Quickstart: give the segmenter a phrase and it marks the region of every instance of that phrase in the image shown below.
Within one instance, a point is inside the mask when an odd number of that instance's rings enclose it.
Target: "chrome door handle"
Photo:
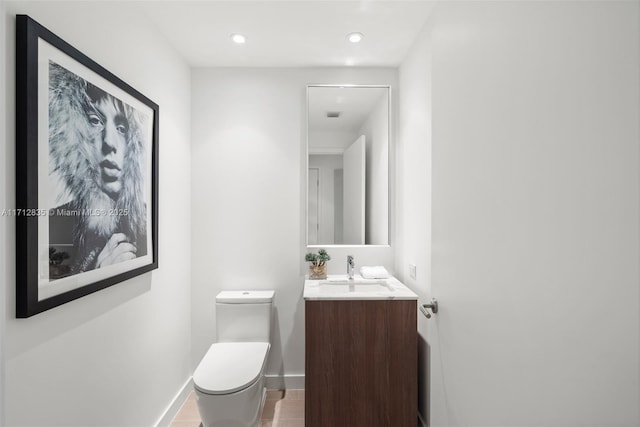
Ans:
[[[428,319],[431,318],[431,313],[426,309],[431,309],[431,310],[435,315],[438,311],[438,304],[437,299],[433,298],[432,297],[431,302],[432,303],[424,304],[423,304],[419,307],[421,312],[425,315]]]

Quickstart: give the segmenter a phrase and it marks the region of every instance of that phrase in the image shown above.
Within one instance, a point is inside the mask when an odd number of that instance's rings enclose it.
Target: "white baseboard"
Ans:
[[[304,389],[304,374],[298,375],[265,375],[265,379],[267,388],[271,390],[281,390]]]
[[[159,427],[168,427],[171,423],[187,398],[190,393],[193,389],[193,384],[192,377],[190,377],[173,399],[163,414],[154,426]]]

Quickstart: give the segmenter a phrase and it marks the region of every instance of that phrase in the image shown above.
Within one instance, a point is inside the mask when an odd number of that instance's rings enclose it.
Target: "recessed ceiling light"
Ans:
[[[359,43],[363,38],[364,37],[362,33],[356,32],[354,32],[347,35],[348,40],[352,43]]]
[[[244,35],[237,33],[235,33],[230,36],[233,41],[238,44],[242,44],[246,43],[246,38]]]

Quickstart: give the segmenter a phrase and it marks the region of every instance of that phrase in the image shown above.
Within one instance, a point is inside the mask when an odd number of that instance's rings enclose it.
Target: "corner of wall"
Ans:
[[[5,327],[6,305],[3,301],[0,305],[0,427],[5,425],[5,367]],[[0,58],[6,58],[5,14],[5,4],[4,0],[0,0]],[[0,272],[5,272],[5,247],[6,243],[5,239],[4,222],[0,223]],[[4,206],[7,202],[2,200],[6,194],[5,188],[6,184],[4,177],[0,176],[0,203],[0,207]],[[0,129],[6,132],[5,120],[5,106],[4,102],[0,102]],[[5,159],[6,133],[0,137],[0,158]],[[5,78],[0,78],[0,100],[6,100]],[[4,278],[0,276],[0,295],[5,295],[4,291],[6,284]],[[6,66],[6,62],[2,61],[3,66]],[[4,77],[7,73],[0,73]]]
[[[430,291],[431,189],[431,67],[430,50],[432,21],[431,17],[426,23],[398,69],[399,88],[397,97],[398,107],[396,138],[396,168],[395,203],[397,215],[395,220],[396,228],[396,272],[399,278],[423,298]],[[414,278],[409,275],[409,264],[417,266],[417,276]]]

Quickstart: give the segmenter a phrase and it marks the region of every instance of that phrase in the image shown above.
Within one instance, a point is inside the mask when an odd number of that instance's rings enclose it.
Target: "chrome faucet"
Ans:
[[[347,273],[349,281],[354,279],[354,274],[355,266],[354,257],[348,254],[347,259]]]

